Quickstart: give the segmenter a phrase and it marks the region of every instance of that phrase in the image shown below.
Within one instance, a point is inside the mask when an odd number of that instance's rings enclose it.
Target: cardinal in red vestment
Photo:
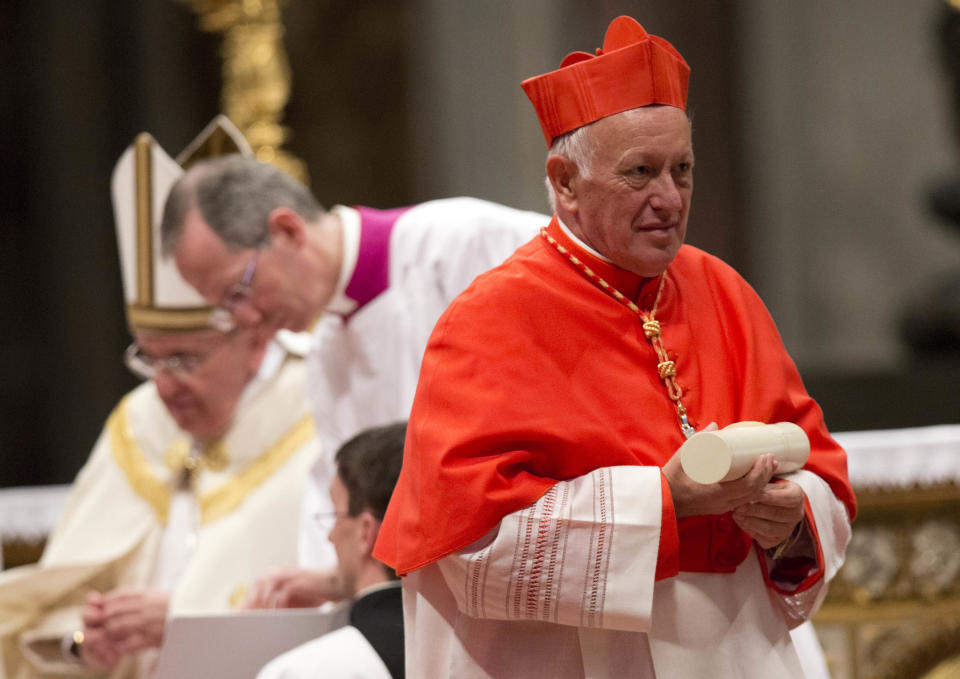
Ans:
[[[558,70],[524,81],[549,147],[546,169],[555,215],[539,234],[502,265],[478,278],[443,314],[428,343],[410,421],[403,469],[381,530],[376,555],[403,574],[409,676],[450,677],[802,677],[788,631],[814,614],[843,558],[856,505],[847,476],[845,452],[831,439],[818,406],[808,394],[761,299],[736,272],[717,258],[684,243],[692,191],[694,156],[686,104],[689,66],[673,47],[626,16],[613,21],[597,54],[569,54]],[[806,434],[812,451],[804,469],[779,476],[773,456],[765,455],[739,480],[701,486],[684,475],[675,451],[697,430],[747,421],[796,423]]]

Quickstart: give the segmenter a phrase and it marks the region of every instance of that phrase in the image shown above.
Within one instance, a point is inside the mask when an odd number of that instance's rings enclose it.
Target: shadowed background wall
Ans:
[[[900,338],[899,321],[939,278],[958,269],[960,238],[925,209],[928,183],[957,164],[947,84],[936,58],[935,27],[942,0],[907,3],[730,1],[434,0],[289,0],[284,7],[287,50],[294,77],[285,122],[294,134],[286,148],[306,162],[314,191],[322,202],[390,207],[448,195],[474,195],[521,207],[546,210],[542,179],[545,150],[534,115],[519,86],[521,79],[556,67],[567,52],[598,47],[611,17],[626,12],[673,42],[690,63],[697,169],[689,241],[730,261],[759,289],[833,430],[893,427],[957,421],[956,360],[916,358]],[[219,37],[198,31],[192,11],[174,0],[143,0],[133,3],[98,0],[8,1],[0,5],[0,231],[0,319],[0,486],[68,482],[85,459],[111,407],[135,383],[119,361],[129,339],[123,317],[109,190],[111,166],[138,132],[148,130],[174,155],[219,111]]]

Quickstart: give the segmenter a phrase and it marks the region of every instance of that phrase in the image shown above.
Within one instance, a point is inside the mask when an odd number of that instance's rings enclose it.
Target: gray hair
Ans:
[[[548,158],[553,155],[560,155],[572,161],[577,167],[579,172],[585,177],[589,177],[591,173],[593,160],[596,152],[596,145],[589,130],[592,124],[588,124],[556,137],[551,144],[547,154]],[[549,203],[552,210],[556,211],[556,196],[549,177],[545,177],[545,184]]]
[[[206,224],[232,250],[264,247],[269,241],[268,217],[271,212],[278,207],[286,207],[296,212],[307,222],[314,222],[322,212],[321,207],[307,188],[274,166],[236,154],[232,154],[197,163],[172,188],[165,203],[161,226],[162,246],[167,257],[174,252],[183,230],[185,219],[190,209],[195,206]]]

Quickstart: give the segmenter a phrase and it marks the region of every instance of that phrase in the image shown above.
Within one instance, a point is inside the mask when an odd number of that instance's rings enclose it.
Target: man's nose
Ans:
[[[653,188],[653,193],[650,199],[651,206],[655,209],[661,211],[679,212],[682,208],[683,204],[683,200],[672,174],[668,172],[665,172],[656,178]]]
[[[169,370],[161,368],[156,371],[153,377],[153,381],[161,398],[166,398],[171,397],[176,393],[180,386],[179,380],[175,373]]]
[[[252,304],[248,300],[232,309],[232,315],[237,325],[244,328],[249,328],[259,326],[263,320],[263,314]]]

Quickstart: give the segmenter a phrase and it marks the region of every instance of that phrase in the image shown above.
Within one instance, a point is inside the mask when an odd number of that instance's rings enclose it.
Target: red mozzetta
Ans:
[[[683,442],[676,411],[656,370],[657,358],[635,314],[590,282],[539,235],[499,267],[478,278],[443,314],[429,342],[410,419],[403,470],[381,532],[376,555],[404,574],[456,551],[485,535],[506,515],[534,503],[554,482],[578,477],[600,467],[624,465],[663,465]],[[669,267],[657,311],[663,343],[675,365],[691,423],[698,429],[714,421],[721,427],[737,421],[795,422],[808,434],[812,452],[805,468],[822,477],[853,516],[856,503],[847,478],[845,453],[829,436],[819,407],[807,393],[766,308],[751,287],[730,266],[692,246],[684,246]],[[668,485],[664,481],[658,579],[682,571],[731,572],[748,556],[752,540],[726,515],[675,519]],[[547,232],[643,309],[651,308],[659,280],[642,278],[590,255],[565,235],[554,219]]]

